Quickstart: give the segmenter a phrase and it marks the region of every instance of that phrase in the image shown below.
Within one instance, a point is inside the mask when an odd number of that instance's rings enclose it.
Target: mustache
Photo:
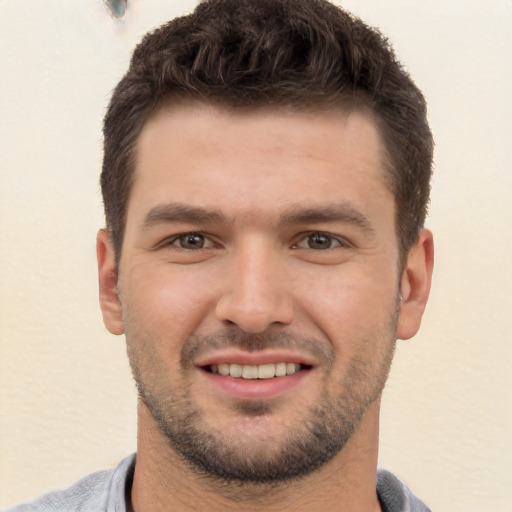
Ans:
[[[284,332],[267,331],[262,333],[254,334],[248,333],[236,326],[231,326],[210,335],[204,336],[194,335],[187,339],[182,348],[180,358],[182,368],[194,366],[194,361],[203,353],[213,350],[232,348],[248,352],[264,351],[269,349],[284,348],[304,353],[324,362],[332,361],[333,351],[330,344],[311,337]]]

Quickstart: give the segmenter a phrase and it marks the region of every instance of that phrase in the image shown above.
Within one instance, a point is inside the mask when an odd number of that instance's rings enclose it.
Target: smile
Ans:
[[[289,362],[280,362],[278,363],[268,363],[257,365],[230,363],[232,364],[224,363],[210,365],[206,368],[212,373],[217,373],[223,376],[229,376],[235,378],[239,378],[247,380],[264,379],[271,379],[277,377],[283,377],[295,374],[303,369],[303,365]]]

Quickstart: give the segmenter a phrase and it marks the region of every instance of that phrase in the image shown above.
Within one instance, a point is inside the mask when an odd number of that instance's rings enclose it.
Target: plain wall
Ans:
[[[124,339],[111,336],[104,330],[98,306],[94,235],[103,222],[98,180],[101,162],[101,124],[110,92],[125,70],[133,47],[146,30],[194,7],[195,0],[131,0],[125,21],[114,23],[99,0],[0,0],[0,507],[5,507],[53,488],[65,486],[91,471],[111,467],[135,448],[136,425],[135,408],[136,396],[125,356]],[[347,0],[343,5],[388,35],[398,54],[428,98],[429,116],[436,140],[436,161],[429,226],[434,232],[437,252],[432,294],[420,334],[399,346],[383,402],[380,463],[405,479],[412,489],[438,512],[512,511],[512,342],[512,275],[510,259],[512,252],[512,161],[511,44],[512,2],[508,0],[469,1]]]

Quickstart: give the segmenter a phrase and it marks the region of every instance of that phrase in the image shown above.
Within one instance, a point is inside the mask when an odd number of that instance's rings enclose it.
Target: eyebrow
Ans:
[[[279,216],[279,224],[284,225],[342,222],[354,225],[371,234],[375,234],[375,229],[369,218],[352,205],[347,203],[309,207],[299,205],[293,206]],[[147,213],[142,224],[142,229],[165,223],[187,223],[199,225],[228,223],[228,218],[218,210],[192,206],[181,203],[169,203],[155,206]]]
[[[226,217],[219,211],[207,209],[199,207],[194,207],[179,203],[170,203],[168,204],[158,205],[152,208],[145,217],[141,227],[146,228],[159,224],[170,223],[212,224],[217,223],[222,223],[226,221]]]
[[[310,208],[300,206],[292,207],[289,211],[282,214],[280,218],[281,223],[286,224],[305,224],[324,223],[341,222],[354,225],[371,234],[375,234],[375,229],[369,218],[351,204],[347,203],[341,203]]]

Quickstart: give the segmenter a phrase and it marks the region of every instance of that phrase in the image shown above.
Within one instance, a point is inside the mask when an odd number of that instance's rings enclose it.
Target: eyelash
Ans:
[[[314,231],[301,234],[297,242],[293,243],[292,249],[305,249],[315,251],[323,251],[332,250],[338,248],[348,248],[352,247],[351,244],[344,239],[326,232],[320,231]],[[186,251],[195,251],[205,249],[214,248],[216,244],[209,236],[200,232],[192,231],[190,232],[180,233],[166,240],[162,243],[162,246],[173,246],[178,249]],[[329,241],[329,247],[321,248],[315,248],[310,246],[306,247],[300,247],[299,244],[305,242],[315,236]],[[192,248],[188,248],[175,245],[177,242],[185,240],[188,237],[201,237],[203,242],[202,247]],[[336,246],[332,247],[333,242]],[[209,245],[209,247],[205,247],[204,245]]]
[[[297,249],[301,249],[301,248],[314,251],[324,251],[336,249],[338,248],[345,249],[352,247],[350,243],[344,239],[340,237],[327,232],[319,231],[313,231],[307,233],[301,234],[298,242],[293,244],[292,248]],[[300,242],[305,242],[315,236],[322,237],[330,241],[330,244],[334,243],[337,245],[333,247],[332,246],[324,248],[303,247],[299,247]]]
[[[209,236],[200,232],[192,231],[190,232],[180,233],[166,240],[162,244],[162,246],[175,246],[175,248],[186,251],[194,251],[211,247],[204,247],[204,246],[196,248],[187,248],[176,245],[174,243],[185,240],[187,236],[190,238],[196,236],[202,238],[204,244],[215,246],[215,242],[211,240]]]

